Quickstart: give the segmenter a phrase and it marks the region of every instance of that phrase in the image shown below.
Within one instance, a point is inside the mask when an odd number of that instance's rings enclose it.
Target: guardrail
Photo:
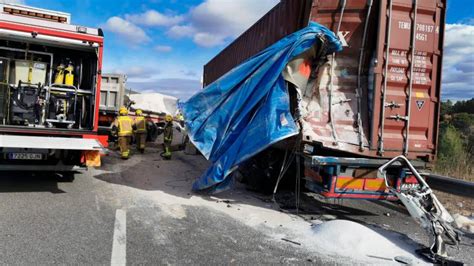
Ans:
[[[474,182],[467,181],[439,175],[431,174],[421,174],[425,177],[428,184],[431,188],[444,192],[456,195],[465,197],[474,198]]]

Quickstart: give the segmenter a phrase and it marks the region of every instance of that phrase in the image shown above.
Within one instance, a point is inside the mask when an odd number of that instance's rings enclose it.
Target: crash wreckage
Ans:
[[[274,180],[274,194],[281,179],[292,165],[297,180],[304,179],[306,188],[329,198],[384,200],[400,200],[412,216],[431,236],[431,247],[422,254],[434,263],[447,259],[446,244],[455,245],[459,242],[458,234],[451,225],[453,219],[436,197],[416,168],[425,169],[435,159],[438,129],[441,64],[443,46],[445,3],[441,5],[434,1],[389,0],[385,1],[310,1],[283,0],[205,66],[203,79],[205,88],[185,103],[183,109],[190,140],[213,165],[194,183],[193,189],[215,193],[229,188],[233,184],[235,172],[254,172],[251,178],[266,178]]]

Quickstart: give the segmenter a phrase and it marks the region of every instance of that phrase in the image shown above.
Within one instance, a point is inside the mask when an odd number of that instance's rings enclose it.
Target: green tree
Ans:
[[[451,123],[453,126],[463,134],[463,138],[466,139],[470,134],[474,126],[474,114],[464,113],[458,113],[453,116]]]
[[[438,156],[440,160],[452,160],[454,159],[464,152],[464,147],[463,142],[461,138],[461,135],[455,127],[451,125],[446,125],[441,128],[438,151],[439,152]]]
[[[457,101],[453,106],[452,111],[456,113],[465,113],[474,114],[474,98],[472,98],[472,99],[464,101]]]
[[[435,168],[438,173],[466,179],[474,181],[474,98],[466,101],[459,101],[454,104],[449,100],[441,103],[441,119],[439,135],[438,150],[438,160]]]
[[[443,118],[447,115],[450,115],[452,112],[453,106],[453,102],[452,104],[451,100],[448,100],[444,102],[441,102],[441,110],[440,115],[441,113],[441,119],[445,119]]]

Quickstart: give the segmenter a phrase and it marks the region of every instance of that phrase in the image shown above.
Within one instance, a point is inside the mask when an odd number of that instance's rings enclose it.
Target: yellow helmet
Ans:
[[[170,115],[168,113],[165,117],[165,121],[167,122],[171,122],[173,119],[174,118]]]
[[[119,113],[121,115],[127,115],[128,113],[128,109],[126,107],[122,106],[121,108],[120,106]]]
[[[140,116],[144,113],[143,112],[141,109],[137,109],[135,113],[136,113],[136,115]]]

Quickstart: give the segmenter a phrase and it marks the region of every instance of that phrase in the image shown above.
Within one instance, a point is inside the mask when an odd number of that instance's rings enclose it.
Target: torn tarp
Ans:
[[[316,45],[325,49],[317,49],[323,52],[322,56],[342,49],[341,43],[332,31],[316,23],[311,23],[307,27],[286,37],[239,65],[195,95],[184,104],[183,110],[190,139],[206,158],[211,161],[212,165],[193,185],[193,190],[201,190],[208,189],[215,192],[228,188],[232,181],[229,175],[239,164],[271,145],[281,140],[298,134],[298,128],[290,112],[289,96],[286,83],[282,75],[283,70],[291,59]]]

